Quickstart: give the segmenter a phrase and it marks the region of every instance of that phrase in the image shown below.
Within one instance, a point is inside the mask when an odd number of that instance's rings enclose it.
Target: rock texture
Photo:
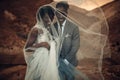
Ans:
[[[0,29],[1,27],[0,32],[0,80],[24,80],[25,73],[26,67],[26,65],[23,54],[23,50],[22,50],[25,44],[25,42],[27,38],[28,32],[30,31],[31,27],[33,27],[36,22],[35,20],[36,14],[37,9],[42,5],[52,2],[52,0],[31,0],[33,1],[27,0],[0,0]]]
[[[108,23],[109,27],[109,41],[110,47],[111,53],[110,51],[111,57],[107,58],[106,57],[103,61],[104,64],[103,65],[103,72],[106,79],[107,80],[120,80],[120,37],[119,39],[120,35],[120,21],[119,23],[120,19],[120,7],[119,9],[120,5],[120,1],[118,0],[115,1],[104,6],[102,8],[105,14],[105,15],[107,18]]]

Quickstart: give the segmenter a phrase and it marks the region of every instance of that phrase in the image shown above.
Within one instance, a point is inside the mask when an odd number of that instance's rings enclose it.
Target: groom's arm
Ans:
[[[80,33],[78,27],[75,27],[74,32],[73,30],[72,41],[72,45],[70,51],[69,51],[67,56],[64,58],[67,59],[68,61],[72,61],[72,59],[75,55],[76,57],[76,54],[80,46]]]

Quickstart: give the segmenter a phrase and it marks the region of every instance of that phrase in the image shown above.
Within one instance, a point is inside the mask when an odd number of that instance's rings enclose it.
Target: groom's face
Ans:
[[[65,20],[66,18],[64,17],[67,17],[67,10],[64,9],[64,7],[58,7],[57,10],[58,8],[58,12],[56,12],[56,17],[57,15],[58,20],[60,23],[61,25]]]

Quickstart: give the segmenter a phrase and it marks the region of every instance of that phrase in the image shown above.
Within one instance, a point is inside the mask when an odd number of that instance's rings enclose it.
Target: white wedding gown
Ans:
[[[41,34],[38,34],[37,41],[37,43],[44,42],[48,42],[50,46],[50,50],[46,49],[48,48],[41,47],[36,49],[34,53],[31,54],[31,53],[24,52],[25,58],[27,65],[27,69],[26,73],[25,80],[60,80],[59,75],[57,61],[57,52],[56,45],[54,40],[52,40],[52,37],[48,31],[44,28],[42,28],[43,32],[42,36]],[[39,31],[39,28],[38,29]]]

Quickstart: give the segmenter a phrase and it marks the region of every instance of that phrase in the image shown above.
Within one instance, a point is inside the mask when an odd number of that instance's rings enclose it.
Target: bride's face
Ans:
[[[50,17],[49,17],[47,13],[45,13],[45,15],[43,17],[43,22],[45,26],[45,27],[49,27],[51,23]]]

